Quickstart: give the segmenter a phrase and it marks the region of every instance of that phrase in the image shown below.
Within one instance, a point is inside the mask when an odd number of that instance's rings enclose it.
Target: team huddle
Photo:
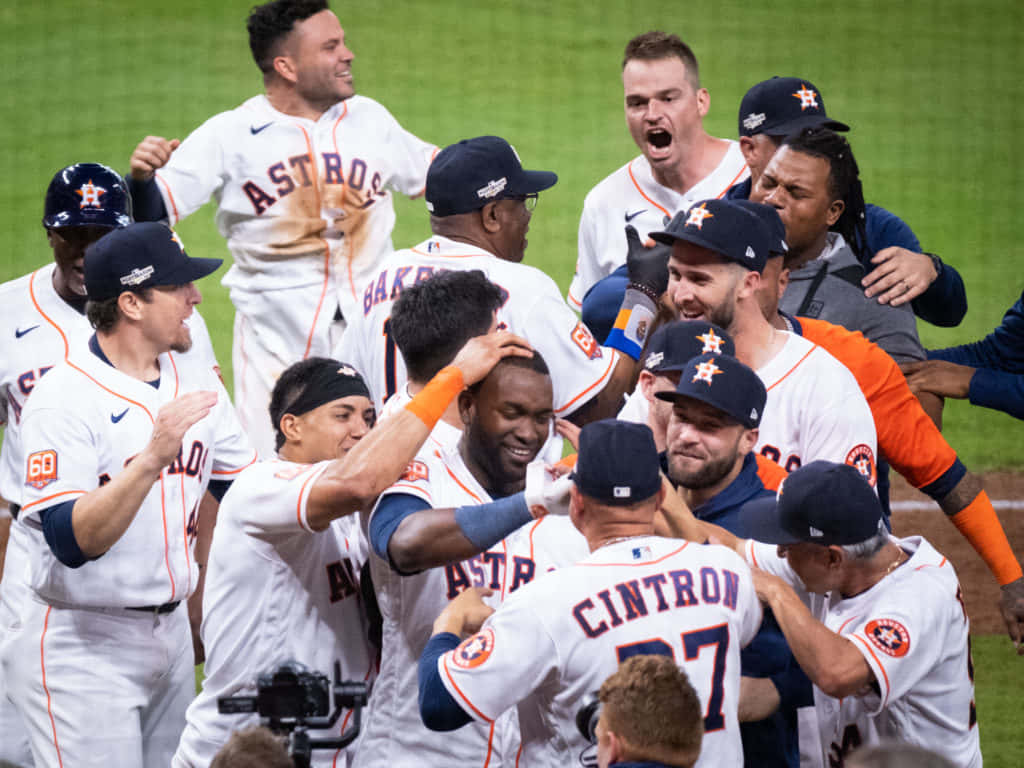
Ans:
[[[439,148],[408,133],[380,103],[356,94],[344,29],[324,0],[275,0],[252,9],[246,26],[266,92],[206,121],[183,141],[148,135],[132,152],[128,176],[88,161],[59,170],[46,191],[43,222],[53,262],[0,286],[10,331],[0,342],[0,384],[5,392],[0,494],[11,510],[0,592],[0,764],[19,766],[274,766],[278,739],[260,740],[257,714],[221,714],[218,699],[255,693],[257,678],[289,662],[368,685],[368,705],[309,735],[335,739],[362,719],[358,737],[346,746],[312,751],[314,766],[844,766],[862,746],[903,744],[934,749],[954,766],[981,766],[967,613],[953,566],[922,537],[890,534],[887,474],[893,469],[935,500],[994,573],[1009,634],[1024,649],[1024,576],[982,485],[940,433],[942,399],[904,378],[926,359],[915,322],[956,325],[967,311],[963,280],[890,211],[865,203],[852,150],[809,79],[776,77],[752,86],[738,108],[738,142],[708,135],[701,124],[709,104],[692,50],[675,35],[650,31],[627,42],[622,68],[626,122],[641,154],[596,185],[581,204],[578,261],[567,297],[546,273],[524,263],[530,220],[556,173],[527,169],[506,139],[484,135]],[[223,386],[196,283],[221,268],[222,259],[193,257],[171,227],[211,200],[233,261],[224,278],[233,304],[233,396]],[[392,192],[424,197],[432,236],[413,247],[394,250]],[[581,705],[599,692],[599,706],[587,728]]]

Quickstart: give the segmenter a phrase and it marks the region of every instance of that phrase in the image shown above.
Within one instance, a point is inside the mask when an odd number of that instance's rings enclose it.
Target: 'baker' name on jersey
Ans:
[[[270,184],[275,185],[270,191],[250,180],[242,185],[243,190],[253,206],[256,215],[260,215],[280,199],[290,194],[297,188],[313,186],[317,171],[311,155],[308,153],[294,156],[269,166],[266,171]],[[377,170],[370,175],[366,160],[354,157],[349,164],[347,178],[342,171],[343,159],[339,153],[322,152],[325,185],[347,185],[349,190],[361,191],[368,186],[365,202],[359,208],[367,208],[386,193],[382,188],[383,178]]]
[[[364,316],[368,315],[373,308],[384,301],[395,301],[404,289],[412,285],[424,282],[436,273],[440,273],[449,270],[439,267],[416,265],[405,265],[382,271],[377,278],[369,283],[364,293],[363,305]],[[499,285],[502,307],[506,303],[509,297],[509,292]]]
[[[445,572],[447,587],[447,599],[452,600],[469,587],[488,587],[497,591],[501,590],[505,575],[507,557],[504,552],[486,551],[460,563],[449,564],[445,566]],[[512,557],[510,593],[533,580],[536,573],[536,564],[532,559],[516,555]]]
[[[704,604],[719,604],[733,610],[737,608],[739,576],[731,570],[702,567],[696,576],[688,569],[673,570],[619,583],[579,602],[572,609],[573,616],[588,637],[597,638],[612,628],[648,615],[652,610],[657,613]]]

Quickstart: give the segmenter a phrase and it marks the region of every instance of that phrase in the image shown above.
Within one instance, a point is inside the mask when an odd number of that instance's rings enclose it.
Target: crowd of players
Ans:
[[[925,352],[914,319],[955,326],[967,312],[963,281],[892,213],[864,202],[852,149],[810,80],[778,77],[752,86],[739,108],[739,142],[708,136],[701,123],[709,105],[693,53],[677,36],[653,31],[629,40],[622,65],[626,121],[642,154],[597,185],[583,203],[576,273],[566,301],[549,275],[523,264],[532,212],[557,175],[526,169],[506,139],[484,135],[439,149],[405,131],[379,103],[355,94],[344,30],[322,0],[275,0],[252,10],[247,29],[266,92],[206,122],[182,142],[149,135],[133,151],[127,181],[103,165],[82,162],[59,171],[47,189],[43,222],[54,262],[0,287],[12,329],[0,360],[6,410],[0,491],[12,514],[0,596],[0,759],[15,765],[205,766],[252,716],[218,714],[217,698],[252,691],[257,676],[290,659],[373,686],[360,738],[346,750],[314,753],[314,765],[578,765],[590,764],[839,766],[858,746],[894,740],[939,749],[955,766],[981,765],[966,614],[953,567],[922,538],[889,535],[888,467],[931,496],[994,571],[1010,636],[1022,648],[1024,577],[984,490],[939,432],[943,396],[961,397],[1020,416],[1024,310],[1018,302],[991,337],[964,348]],[[578,706],[632,655],[671,655],[691,679],[702,709],[703,740],[668,723],[661,746],[639,745],[630,724],[605,711],[596,725],[597,752],[574,723]],[[220,381],[195,282],[219,269],[221,260],[190,257],[171,227],[211,198],[234,261],[225,278],[235,307],[233,402]],[[415,247],[393,251],[391,190],[425,197],[432,236]],[[204,661],[205,683],[195,696],[193,664]],[[349,728],[351,711],[329,733]]]

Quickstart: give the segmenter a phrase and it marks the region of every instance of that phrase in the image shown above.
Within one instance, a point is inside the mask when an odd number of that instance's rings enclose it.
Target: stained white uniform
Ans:
[[[499,324],[526,339],[543,357],[551,373],[556,414],[565,417],[587,402],[607,385],[617,360],[616,352],[610,348],[601,347],[562,299],[553,280],[537,268],[502,260],[478,247],[435,236],[411,249],[394,252],[383,264],[376,277],[364,286],[360,316],[350,321],[334,356],[352,365],[363,375],[377,407],[407,381],[403,359],[386,330],[391,307],[403,288],[427,279],[437,270],[480,270],[509,296],[498,312]]]
[[[569,304],[579,309],[586,294],[592,286],[626,262],[627,245],[624,230],[627,223],[635,227],[643,240],[650,231],[659,231],[675,213],[687,209],[697,201],[723,197],[730,187],[748,177],[749,172],[738,143],[731,140],[729,148],[717,168],[683,194],[663,186],[654,179],[649,162],[642,154],[615,171],[595,186],[586,196],[579,227],[576,271],[567,296]]]
[[[573,538],[565,526],[572,527],[566,518],[546,518],[523,527],[487,551],[465,561],[404,576],[370,550],[371,573],[383,621],[383,644],[381,666],[370,702],[370,711],[355,761],[357,768],[377,767],[400,768],[459,765],[468,768],[514,764],[519,741],[513,713],[495,726],[472,724],[449,734],[426,729],[419,716],[417,668],[419,657],[431,635],[433,623],[448,602],[470,586],[485,586],[496,590],[486,601],[495,607],[511,593],[552,568],[578,560],[586,554],[586,542],[577,532]],[[446,451],[424,450],[403,477],[382,495],[407,494],[421,498],[436,509],[486,503],[492,500],[466,467],[455,446]]]
[[[662,653],[673,656],[686,671],[705,709],[706,729],[698,767],[742,765],[742,751],[737,714],[740,681],[739,650],[751,641],[760,623],[762,614],[746,563],[725,547],[696,545],[655,537],[636,537],[606,545],[576,565],[556,571],[510,596],[477,634],[438,659],[439,673],[449,693],[477,723],[488,723],[517,703],[523,746],[521,765],[578,766],[593,752],[574,727],[579,703],[617,669],[620,661],[635,653]]]
[[[38,381],[22,413],[21,436],[26,469],[19,522],[28,530],[30,599],[25,600],[2,656],[11,697],[26,719],[36,765],[168,765],[184,724],[184,712],[194,693],[192,641],[185,605],[163,613],[128,608],[174,604],[189,598],[199,575],[192,555],[200,500],[211,478],[230,479],[256,459],[216,374],[202,357],[169,353],[158,357],[161,374],[158,388],[126,375],[81,346]],[[159,407],[178,395],[201,389],[220,393],[214,410],[185,433],[179,458],[162,471],[126,532],[104,555],[73,570],[60,563],[47,546],[39,526],[39,512],[60,502],[74,501],[112,478],[148,443]]]
[[[337,103],[314,121],[277,112],[262,94],[229,111],[210,118],[187,138],[155,176],[172,225],[201,207],[213,196],[217,204],[216,222],[235,260],[224,280],[236,309],[233,355],[236,402],[242,424],[264,457],[273,457],[274,440],[266,412],[276,377],[292,363],[309,356],[330,354],[337,307],[346,318],[357,309],[357,291],[372,274],[381,258],[393,249],[390,237],[395,218],[389,187],[411,196],[423,193],[427,168],[437,148],[406,132],[380,103],[358,95]]]
[[[829,629],[849,639],[866,660],[879,690],[835,700],[814,688],[823,764],[840,765],[854,747],[884,741],[913,743],[942,754],[959,768],[975,768],[982,765],[974,700],[973,665],[970,654],[969,624],[958,580],[952,564],[920,536],[891,540],[911,556],[907,561],[868,590],[850,598],[808,593],[786,560],[777,556],[775,546],[750,542],[746,553],[749,562],[784,579],[802,596],[813,614]]]
[[[50,263],[31,273],[0,285],[0,303],[5,313],[5,328],[0,338],[0,391],[3,395],[6,417],[0,461],[0,498],[21,505],[25,479],[25,457],[22,448],[22,413],[27,398],[40,378],[54,366],[66,359],[69,349],[82,349],[93,331],[86,317],[67,304],[57,293],[52,282],[55,264]],[[0,646],[9,635],[8,629],[16,624],[22,605],[28,594],[30,574],[28,570],[29,533],[23,524],[14,521],[11,526],[0,590]],[[26,732],[8,699],[0,664],[0,758],[18,765],[31,765],[31,759]],[[188,319],[194,345],[188,354],[214,367],[216,363],[206,326],[196,310]]]
[[[292,659],[332,678],[335,660],[341,663],[342,680],[371,680],[375,661],[366,639],[366,627],[359,601],[359,571],[366,557],[366,544],[353,514],[335,521],[323,532],[313,532],[306,519],[306,507],[312,486],[331,462],[307,465],[277,460],[255,464],[241,473],[222,501],[213,538],[205,584],[202,635],[206,655],[204,687],[187,711],[188,722],[174,758],[174,767],[205,768],[234,731],[258,724],[258,715],[220,715],[217,710],[218,697],[256,694],[255,678]],[[350,724],[351,715],[346,711],[332,731],[310,731],[313,738],[336,735]],[[314,751],[313,765],[334,766],[336,750]]]

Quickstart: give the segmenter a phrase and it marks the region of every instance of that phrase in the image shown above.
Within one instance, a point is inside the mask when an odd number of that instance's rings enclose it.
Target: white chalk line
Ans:
[[[890,501],[890,507],[892,511],[905,511],[928,510],[936,508],[938,505],[935,501],[929,500],[923,500],[919,501],[911,500],[906,501]],[[993,500],[992,504],[995,510],[1000,511],[1019,511],[1024,510],[1024,500]]]

